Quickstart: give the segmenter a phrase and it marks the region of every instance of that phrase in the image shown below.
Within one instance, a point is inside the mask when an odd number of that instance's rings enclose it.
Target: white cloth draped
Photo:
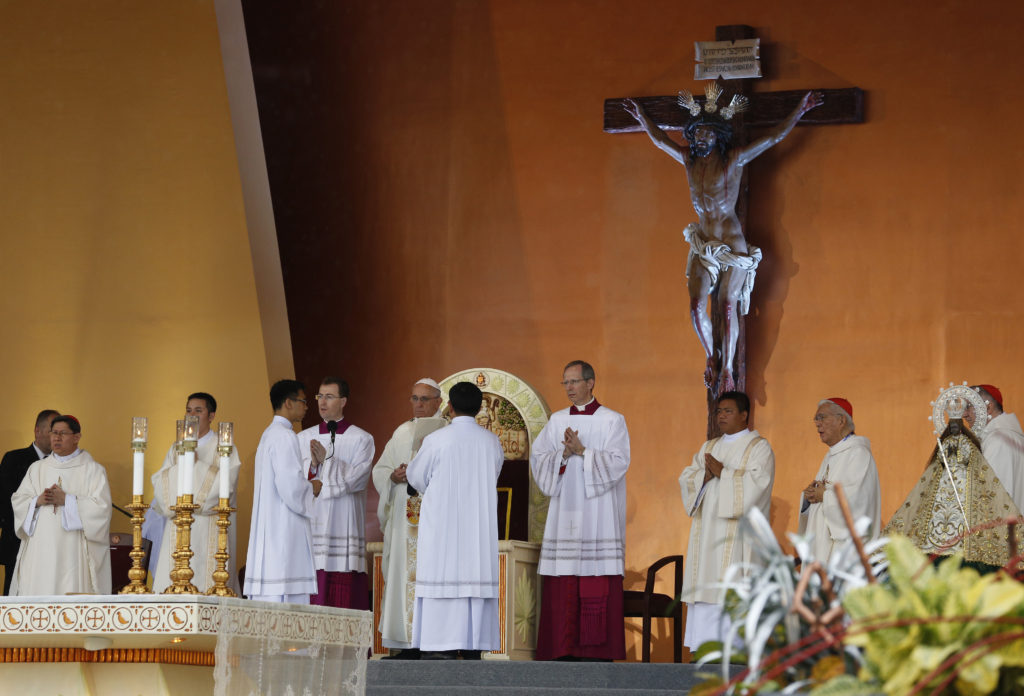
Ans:
[[[333,572],[366,572],[365,531],[366,488],[368,483],[375,450],[372,435],[350,423],[343,433],[337,433],[332,446],[330,433],[319,434],[319,425],[303,430],[298,436],[304,471],[307,476],[312,462],[310,443],[315,439],[325,447],[326,455],[317,476],[323,483],[320,495],[314,500],[312,525],[314,557],[317,569]]]
[[[437,417],[413,419],[402,424],[396,429],[372,471],[374,484],[379,494],[378,517],[383,535],[382,571],[384,583],[379,630],[385,647],[398,649],[411,647],[415,596],[415,575],[418,528],[411,525],[406,517],[407,483],[394,483],[389,477],[402,464],[408,464],[416,454],[425,435],[447,425],[447,420]]]
[[[624,575],[624,561],[626,497],[625,475],[630,463],[629,437],[624,416],[606,407],[600,405],[593,415],[571,414],[568,408],[553,414],[534,443],[530,469],[541,491],[550,498],[538,571],[540,575],[567,576]],[[576,431],[585,449],[583,456],[571,455],[565,462],[565,472],[561,473],[564,435],[567,426]]]
[[[830,447],[821,464],[814,480],[826,482],[822,503],[806,505],[802,494],[800,501],[799,531],[801,535],[813,534],[811,549],[815,559],[824,563],[828,561],[832,553],[851,538],[833,486],[840,482],[855,522],[862,517],[867,517],[871,522],[869,539],[877,538],[881,532],[880,509],[880,484],[877,469],[868,438],[852,435]]]
[[[984,431],[981,443],[983,455],[1010,495],[1019,510],[1024,510],[1024,432],[1016,415],[1004,412],[991,420]]]
[[[304,473],[297,437],[289,420],[276,415],[262,436],[255,456],[254,495],[244,590],[246,596],[309,595],[318,592],[312,546],[311,516],[314,497],[312,487]]]
[[[212,430],[199,439],[193,472],[194,489],[193,501],[200,506],[195,512],[190,536],[193,555],[189,563],[194,573],[192,583],[204,593],[212,584],[212,574],[216,567],[215,555],[218,549],[217,508],[219,504],[219,456],[217,452],[218,438]],[[162,467],[151,477],[154,493],[151,509],[163,518],[162,544],[154,545],[157,554],[153,580],[153,592],[161,592],[171,584],[169,574],[174,565],[172,555],[176,546],[177,528],[173,521],[175,513],[170,509],[177,501],[177,482],[178,468],[174,445],[167,452]],[[229,533],[229,587],[239,592],[236,569],[236,534],[235,513],[231,513]],[[236,491],[241,464],[237,448],[233,448],[229,461],[230,505],[237,508]]]
[[[406,471],[409,481],[422,495],[418,540],[418,561],[416,571],[417,608],[429,607],[434,599],[442,600],[437,606],[462,605],[471,617],[473,608],[494,613],[493,621],[476,621],[462,627],[462,639],[454,638],[445,625],[414,618],[414,645],[425,650],[447,650],[451,649],[492,650],[498,647],[497,601],[499,589],[497,524],[497,479],[505,459],[501,445],[494,434],[478,425],[472,417],[458,415],[449,426],[428,435]],[[490,626],[485,634],[473,629],[474,626]],[[484,603],[471,601],[479,598],[496,600]],[[457,597],[466,601],[452,603]]]
[[[11,588],[11,595],[59,595],[69,593],[109,594],[112,588],[109,549],[109,536],[112,502],[105,469],[84,450],[79,450],[71,456],[63,459],[53,454],[32,464],[12,499],[16,532],[22,540]],[[37,510],[36,500],[45,489],[59,482],[67,496],[62,510],[57,511],[47,506]]]
[[[753,552],[740,531],[739,521],[747,512],[756,506],[768,520],[774,477],[774,454],[769,444],[757,431],[745,430],[732,436],[727,435],[704,443],[679,478],[682,500],[687,512],[692,518],[684,572],[683,601],[721,604],[723,591],[717,584],[722,581],[729,566],[736,562],[750,563]],[[721,475],[704,482],[706,452],[724,464]]]

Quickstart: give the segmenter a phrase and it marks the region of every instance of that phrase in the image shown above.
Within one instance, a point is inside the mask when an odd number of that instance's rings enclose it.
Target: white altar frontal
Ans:
[[[0,661],[3,665],[3,694],[167,696],[180,694],[230,696],[365,694],[366,660],[374,636],[371,612],[194,595],[76,595],[5,598],[0,606]]]

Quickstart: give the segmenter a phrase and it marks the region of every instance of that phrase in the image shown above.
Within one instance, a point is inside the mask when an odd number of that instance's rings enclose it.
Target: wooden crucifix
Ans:
[[[713,411],[718,397],[723,391],[746,388],[745,316],[761,251],[748,243],[745,233],[748,185],[745,164],[784,138],[796,124],[863,123],[863,91],[857,88],[763,93],[749,92],[749,80],[730,80],[721,104],[715,103],[714,88],[704,102],[672,96],[606,99],[604,106],[604,131],[611,133],[647,132],[654,144],[686,167],[692,201],[700,222],[688,226],[684,235],[690,246],[687,268],[691,320],[707,357],[704,376],[709,410],[708,438],[718,433]],[[716,42],[754,38],[753,28],[742,25],[716,27]],[[687,146],[668,137],[664,131],[685,131]],[[748,131],[753,128],[771,128],[767,135],[753,137]],[[734,111],[745,99],[747,111]]]

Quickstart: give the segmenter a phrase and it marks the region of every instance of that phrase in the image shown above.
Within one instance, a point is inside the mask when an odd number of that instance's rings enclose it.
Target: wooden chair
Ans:
[[[642,617],[642,662],[650,663],[651,641],[651,617],[671,618],[673,624],[674,662],[682,663],[682,647],[684,623],[684,604],[678,599],[682,592],[684,555],[675,555],[661,558],[648,568],[646,583],[644,591],[624,591],[624,617]],[[675,564],[674,573],[674,597],[654,592],[656,572],[668,564]]]
[[[129,554],[133,548],[133,533],[110,532],[109,538],[112,584],[112,594],[118,594],[121,589],[130,583],[128,572],[133,564]],[[142,548],[145,554],[142,560],[142,567],[148,571],[148,566],[152,543],[149,539],[142,539]]]

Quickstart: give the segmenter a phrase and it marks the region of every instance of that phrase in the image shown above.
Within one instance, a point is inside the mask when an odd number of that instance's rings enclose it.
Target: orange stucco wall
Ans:
[[[328,154],[339,154],[331,184],[345,195],[345,216],[336,218],[346,263],[332,283],[355,304],[349,326],[366,338],[340,345],[333,357],[365,392],[392,396],[389,404],[363,405],[361,418],[381,440],[406,413],[405,389],[424,373],[439,377],[481,363],[518,374],[542,390],[553,409],[565,404],[558,383],[563,363],[582,356],[597,366],[599,399],[626,414],[632,437],[626,564],[631,585],[654,558],[685,549],[689,523],[678,498],[676,478],[704,438],[703,355],[687,323],[682,228],[693,219],[681,168],[640,136],[601,133],[602,101],[609,97],[669,94],[694,87],[692,41],[712,39],[715,25],[745,23],[756,27],[765,45],[763,90],[860,86],[867,91],[867,121],[862,125],[803,128],[751,166],[749,238],[765,250],[749,320],[748,377],[757,426],[773,445],[777,463],[773,524],[779,535],[796,528],[796,501],[826,452],[810,422],[819,398],[843,394],[855,404],[858,432],[870,438],[882,473],[883,516],[888,518],[919,474],[930,448],[929,402],[949,380],[996,383],[1013,411],[1024,405],[1024,377],[1015,361],[1022,337],[1019,216],[1021,217],[1019,56],[1014,44],[1024,25],[1024,10],[1001,3],[801,3],[521,2],[368,3],[343,11],[330,57],[344,79],[343,126],[323,143]],[[312,377],[329,369],[319,363],[305,369]],[[330,259],[309,260],[310,265],[329,270]]]

